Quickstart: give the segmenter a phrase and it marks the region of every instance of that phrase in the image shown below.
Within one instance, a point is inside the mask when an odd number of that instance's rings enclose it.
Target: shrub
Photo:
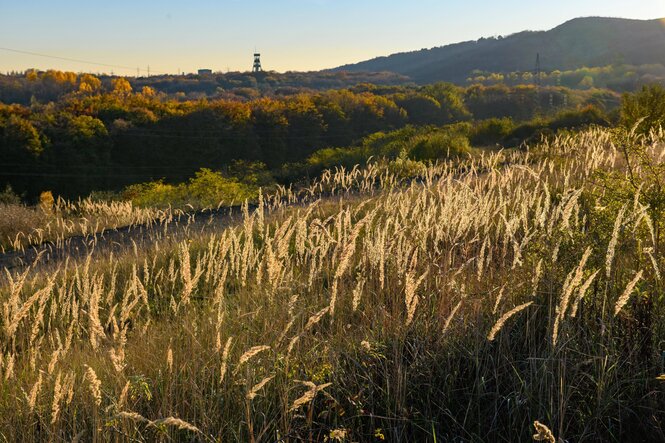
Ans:
[[[326,168],[337,166],[351,167],[357,164],[364,164],[368,158],[385,158],[391,160],[398,158],[418,160],[435,160],[461,156],[470,152],[470,145],[467,135],[470,130],[470,125],[466,122],[440,127],[427,126],[423,127],[416,127],[410,126],[390,132],[378,132],[364,138],[358,146],[347,148],[328,148],[320,150],[311,155],[307,162],[314,172],[318,172]]]
[[[459,157],[470,152],[470,147],[468,138],[459,132],[443,130],[430,135],[417,137],[412,140],[408,155],[409,158],[417,160],[434,160],[455,157]]]
[[[471,129],[470,140],[475,145],[488,146],[503,142],[508,137],[515,127],[513,120],[507,117],[505,118],[493,118],[479,122]]]
[[[362,148],[325,148],[317,151],[308,158],[307,163],[313,170],[317,171],[336,166],[340,166],[351,167],[355,164],[360,164],[367,159]]]
[[[21,196],[15,193],[11,185],[7,185],[4,191],[0,192],[0,204],[8,205],[12,204],[17,205],[21,203]]]
[[[621,109],[621,121],[624,126],[629,129],[635,128],[636,132],[642,134],[646,134],[652,129],[665,125],[665,88],[659,84],[650,85],[644,86],[640,92],[633,94],[626,94],[623,96]]]
[[[239,203],[247,199],[252,199],[258,196],[259,186],[249,183],[244,183],[233,177],[226,177],[222,173],[202,168],[187,183],[169,184],[161,180],[131,185],[124,190],[122,194],[125,199],[130,200],[137,206],[148,207],[183,207],[190,206],[198,209],[216,207],[223,203],[226,204]]]
[[[591,105],[579,110],[564,111],[556,115],[554,119],[549,124],[549,128],[555,131],[564,128],[577,128],[594,124],[598,125],[607,126],[608,122],[606,117],[602,111],[598,108]]]

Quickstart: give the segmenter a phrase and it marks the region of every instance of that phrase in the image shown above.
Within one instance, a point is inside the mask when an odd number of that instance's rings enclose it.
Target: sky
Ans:
[[[251,69],[255,49],[261,53],[264,69],[282,72],[319,70],[390,54],[492,36],[506,35],[524,30],[548,30],[574,17],[597,16],[649,19],[665,17],[665,0],[565,0],[545,1],[501,0],[146,0],[0,0],[0,72],[21,71],[29,68],[70,70],[77,72],[112,72],[117,75],[141,75],[163,73],[193,72],[200,68],[209,68],[215,71],[245,71]],[[38,54],[110,65],[105,66],[33,55]],[[7,49],[34,53],[12,52]]]

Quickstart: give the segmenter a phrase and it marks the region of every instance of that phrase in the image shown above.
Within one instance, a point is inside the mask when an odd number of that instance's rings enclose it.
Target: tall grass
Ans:
[[[659,271],[663,259],[658,228],[664,221],[652,219],[640,196],[610,192],[604,185],[603,174],[626,171],[612,132],[591,129],[578,135],[558,138],[525,153],[503,152],[461,162],[430,166],[415,180],[404,180],[379,164],[363,169],[329,171],[302,193],[282,188],[253,211],[245,205],[241,222],[213,233],[196,234],[174,246],[164,239],[115,257],[98,256],[35,273],[8,274],[0,292],[2,311],[0,431],[7,440],[154,441],[378,441],[555,441],[649,441],[662,440],[665,400],[658,349],[665,335]],[[657,138],[639,141],[654,159],[661,154],[663,143]],[[638,180],[649,172],[638,168],[631,171]]]
[[[35,207],[29,207],[19,204],[0,204],[0,249],[5,250],[23,250],[28,246],[37,245],[47,241],[56,244],[62,244],[68,237],[94,234],[105,230],[134,225],[141,225],[163,220],[171,219],[178,211],[136,207],[130,201],[97,201],[87,198],[72,202],[59,199],[51,206],[40,205]]]

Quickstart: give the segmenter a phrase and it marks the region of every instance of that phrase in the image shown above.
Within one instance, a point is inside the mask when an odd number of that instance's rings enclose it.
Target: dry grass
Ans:
[[[10,248],[16,245],[21,245],[26,243],[25,238],[30,236],[32,232],[37,233],[45,228],[48,222],[48,215],[39,208],[30,208],[25,206],[14,204],[0,204],[0,247],[6,248]]]
[[[59,199],[55,204],[46,207],[42,204],[32,207],[15,204],[8,205],[0,204],[0,250],[22,250],[28,246],[41,244],[46,241],[57,243],[62,243],[68,237],[93,234],[109,229],[114,229],[127,226],[148,224],[160,220],[171,219],[176,211],[134,207],[131,202],[98,202],[88,199],[70,202]]]
[[[598,173],[623,168],[610,132],[593,130],[539,147],[541,154],[504,152],[455,164],[432,165],[417,180],[405,182],[378,164],[365,169],[327,171],[316,184],[300,193],[283,188],[254,211],[245,206],[240,224],[171,245],[166,231],[148,248],[61,265],[59,269],[8,277],[0,292],[2,311],[0,431],[7,440],[70,440],[76,437],[88,441],[321,441],[331,436],[357,441],[508,441],[531,439],[535,420],[539,440],[622,441],[658,440],[665,409],[656,345],[665,338],[658,278],[652,268],[663,264],[658,229],[663,220],[651,219],[639,197],[626,204],[597,183]],[[648,141],[654,156],[663,148],[658,140]]]

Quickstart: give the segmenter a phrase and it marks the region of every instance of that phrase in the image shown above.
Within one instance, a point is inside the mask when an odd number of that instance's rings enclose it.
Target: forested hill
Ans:
[[[505,37],[488,38],[406,53],[401,53],[335,68],[335,71],[366,72],[388,71],[408,76],[420,83],[439,81],[464,82],[475,71],[497,72],[534,71],[537,53],[540,54],[542,68],[547,71],[576,69],[585,66],[589,67],[622,64],[638,65],[662,63],[665,59],[665,19],[647,20],[636,20],[592,17],[574,19],[548,31],[525,31]]]

